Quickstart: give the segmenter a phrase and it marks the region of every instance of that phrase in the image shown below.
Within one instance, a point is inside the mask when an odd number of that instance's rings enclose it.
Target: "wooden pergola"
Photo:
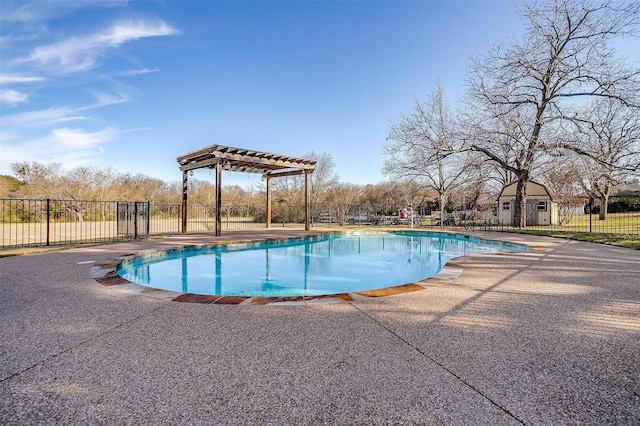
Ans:
[[[187,211],[188,173],[193,170],[202,168],[215,169],[216,205],[216,219],[215,236],[221,236],[221,179],[223,170],[262,174],[266,181],[266,227],[269,228],[271,224],[271,185],[270,180],[275,177],[281,177],[305,174],[305,229],[310,230],[310,177],[315,168],[316,160],[300,158],[220,145],[212,145],[182,155],[177,157],[177,161],[183,174],[182,209],[182,232],[187,233]]]

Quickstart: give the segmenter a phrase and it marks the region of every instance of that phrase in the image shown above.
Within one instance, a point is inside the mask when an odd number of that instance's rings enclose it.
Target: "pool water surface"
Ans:
[[[437,274],[450,259],[470,254],[524,251],[526,247],[521,245],[481,240],[467,236],[417,232],[379,232],[375,233],[331,234],[320,237],[188,248],[157,253],[152,256],[142,256],[123,261],[117,269],[118,274],[131,282],[154,288],[192,294],[261,297],[316,296],[370,290],[405,284],[422,280]]]

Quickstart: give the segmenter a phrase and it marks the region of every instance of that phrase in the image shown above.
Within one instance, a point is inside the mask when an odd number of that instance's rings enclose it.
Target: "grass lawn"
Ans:
[[[569,222],[559,226],[529,227],[525,230],[510,229],[510,232],[524,233],[570,239],[611,245],[640,250],[640,212],[626,212],[624,213],[610,213],[605,220],[599,220],[598,214],[588,215],[577,215],[571,218]]]
[[[640,212],[627,212],[623,213],[609,213],[606,220],[599,220],[598,214],[588,215],[579,215],[573,216],[569,222],[561,225],[561,230],[565,232],[574,232],[579,234],[592,232],[594,233],[617,234],[638,234],[640,229]]]
[[[522,231],[512,231],[514,232],[555,237],[560,238],[570,239],[611,245],[633,249],[640,250],[640,235],[616,234],[599,234],[580,232],[563,232],[534,230],[524,230]]]

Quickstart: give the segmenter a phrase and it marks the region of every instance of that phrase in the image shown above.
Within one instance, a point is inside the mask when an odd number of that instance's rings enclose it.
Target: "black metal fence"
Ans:
[[[544,210],[534,212],[532,215],[554,214],[552,223],[548,224],[527,223],[527,229],[534,230],[556,232],[577,233],[619,234],[640,235],[640,200],[634,199],[624,202],[617,200],[609,202],[607,206],[607,214],[601,217],[601,207],[599,203],[592,203],[581,205],[568,202],[554,203],[548,212]],[[510,231],[514,230],[508,221],[503,220],[504,224],[500,224],[503,231]],[[527,214],[529,219],[532,214],[529,210]]]
[[[0,199],[0,248],[98,243],[147,238],[151,235],[179,233],[181,229],[181,205],[158,205],[145,202],[123,202],[109,201]],[[513,230],[510,219],[505,219],[495,203],[449,206],[442,213],[435,203],[410,207],[387,204],[351,204],[325,203],[311,205],[312,228],[323,228],[357,226],[376,226],[488,230],[508,232]],[[527,229],[561,232],[585,232],[640,235],[640,202],[628,202],[623,206],[618,202],[610,204],[606,219],[600,219],[600,206],[559,203],[549,210],[553,216],[546,225],[528,225]],[[223,206],[221,212],[222,230],[258,229],[266,227],[266,208],[262,206]],[[216,209],[211,205],[188,205],[187,231],[215,231]],[[276,205],[272,207],[271,227],[304,228],[304,206]],[[533,210],[536,215],[544,215],[544,211]]]
[[[0,248],[12,247],[62,245],[81,243],[95,243],[144,238],[149,237],[149,202],[122,202],[75,200],[64,200],[2,199],[0,203]]]
[[[122,241],[147,238],[152,235],[168,234],[181,232],[182,222],[182,206],[178,204],[172,205],[158,205],[145,202],[92,201],[80,200],[70,200],[0,199],[0,248],[65,245]],[[223,206],[221,212],[222,230],[235,230],[261,228],[266,227],[266,208],[253,206]],[[188,205],[187,227],[189,231],[210,231],[215,230],[216,213],[214,205]],[[304,207],[280,205],[272,209],[272,227],[297,227],[304,228]]]

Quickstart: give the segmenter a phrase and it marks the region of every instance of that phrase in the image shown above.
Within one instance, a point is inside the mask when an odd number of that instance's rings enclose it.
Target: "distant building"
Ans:
[[[558,204],[551,192],[546,186],[533,181],[529,181],[526,190],[527,197],[526,202],[526,226],[549,225],[559,225]],[[497,217],[500,222],[509,223],[513,222],[513,216],[515,201],[517,181],[515,181],[505,186],[504,186],[498,197],[498,212]]]
[[[610,195],[608,200],[615,201],[625,201],[630,204],[636,204],[640,203],[640,184],[636,183],[628,184],[620,185],[616,186]]]

